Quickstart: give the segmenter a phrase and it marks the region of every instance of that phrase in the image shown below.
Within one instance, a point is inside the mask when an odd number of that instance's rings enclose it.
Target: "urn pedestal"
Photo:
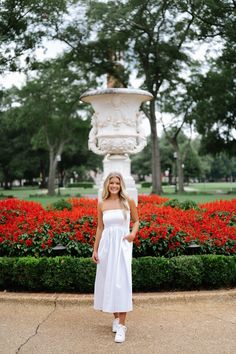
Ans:
[[[146,137],[141,128],[141,124],[145,115],[139,110],[141,103],[152,99],[153,96],[148,92],[143,90],[110,88],[110,89],[87,91],[79,98],[83,101],[91,104],[94,110],[94,114],[92,118],[92,128],[89,135],[89,149],[95,153],[101,155],[105,155],[103,162],[103,176],[101,186],[99,190],[99,198],[101,198],[102,188],[104,180],[109,173],[116,171],[121,173],[124,178],[128,194],[137,202],[138,195],[134,180],[131,174],[131,164],[129,154],[135,154],[141,151],[146,146]]]

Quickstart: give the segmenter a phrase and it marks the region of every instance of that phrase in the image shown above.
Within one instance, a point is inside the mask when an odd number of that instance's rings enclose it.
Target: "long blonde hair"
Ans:
[[[127,211],[130,209],[129,204],[129,197],[127,193],[125,188],[125,184],[124,180],[122,176],[119,172],[112,172],[110,173],[109,173],[104,182],[102,196],[102,200],[104,201],[109,198],[110,194],[109,189],[109,183],[111,179],[111,178],[116,177],[120,180],[120,185],[119,198],[121,203],[122,209],[123,209]]]

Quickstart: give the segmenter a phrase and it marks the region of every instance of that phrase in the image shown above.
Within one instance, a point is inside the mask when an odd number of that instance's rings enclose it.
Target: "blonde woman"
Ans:
[[[123,178],[120,173],[114,172],[108,175],[104,182],[102,197],[102,201],[98,203],[98,223],[92,258],[97,265],[94,296],[94,309],[114,314],[112,326],[112,331],[116,333],[114,342],[121,343],[125,341],[125,335],[127,328],[125,325],[126,313],[132,310],[132,275],[131,270],[132,250],[133,242],[139,227],[138,212],[134,200],[130,199],[127,194]],[[130,217],[133,223],[132,230],[130,232]]]

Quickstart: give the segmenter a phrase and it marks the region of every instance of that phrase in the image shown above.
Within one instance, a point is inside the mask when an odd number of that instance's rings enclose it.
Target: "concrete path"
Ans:
[[[134,311],[128,315],[127,322],[128,329],[125,343],[117,345],[114,341],[114,335],[111,331],[112,316],[92,309],[92,295],[54,294],[36,294],[0,292],[0,354],[94,354],[98,353],[109,354],[115,353],[138,354],[236,354],[236,288],[231,290],[187,292],[134,294]]]

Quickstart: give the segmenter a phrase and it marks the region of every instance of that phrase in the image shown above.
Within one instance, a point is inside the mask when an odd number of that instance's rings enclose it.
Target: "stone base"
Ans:
[[[128,155],[109,155],[109,154],[104,157],[103,164],[103,176],[99,190],[98,195],[99,200],[101,200],[102,193],[104,181],[108,174],[112,172],[118,172],[123,176],[126,188],[126,190],[129,196],[135,201],[135,202],[137,206],[138,200],[138,192],[133,178],[131,175],[131,161]]]

